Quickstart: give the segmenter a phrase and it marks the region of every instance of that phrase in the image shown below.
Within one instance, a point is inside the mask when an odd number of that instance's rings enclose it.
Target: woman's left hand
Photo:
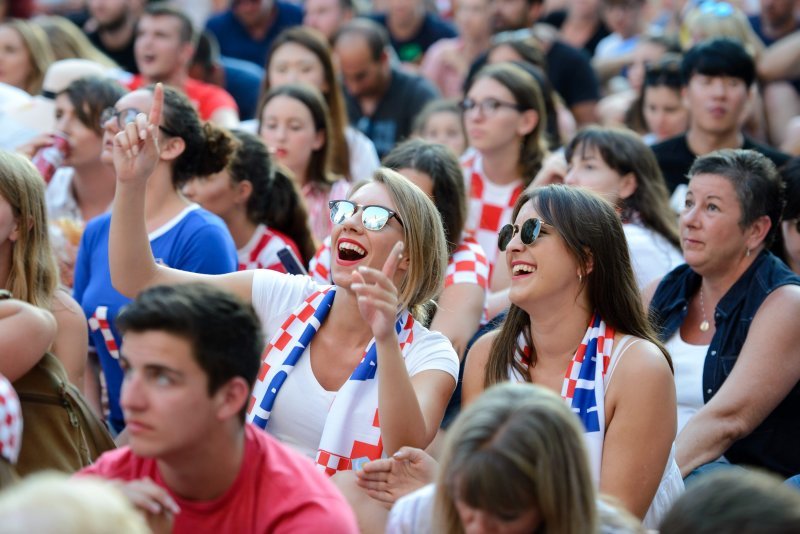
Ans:
[[[393,277],[402,258],[403,242],[398,242],[391,251],[382,269],[379,270],[363,266],[353,273],[353,281],[351,288],[357,296],[359,309],[362,317],[370,326],[376,341],[385,340],[396,335],[394,328],[398,310],[398,291],[393,281]]]

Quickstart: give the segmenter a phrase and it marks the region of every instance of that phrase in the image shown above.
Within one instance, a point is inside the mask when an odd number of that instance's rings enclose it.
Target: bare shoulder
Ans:
[[[623,382],[626,388],[633,387],[637,384],[647,384],[651,386],[655,383],[662,382],[674,383],[673,376],[669,361],[666,356],[655,343],[641,338],[635,337],[629,341],[628,346],[623,348],[624,352],[621,356],[614,373],[614,382]]]
[[[493,330],[480,337],[470,348],[468,356],[468,361],[466,365],[470,365],[470,363],[474,366],[480,367],[480,369],[484,369],[488,361],[492,345],[499,334],[499,330]]]
[[[463,376],[462,385],[462,404],[466,406],[468,404],[482,393],[485,388],[485,370],[488,363],[492,345],[497,336],[499,331],[495,330],[486,334],[477,340],[472,346],[467,354]]]
[[[63,319],[74,316],[84,320],[83,310],[77,302],[69,293],[62,289],[58,289],[55,293],[51,305],[51,311],[59,322]]]
[[[647,311],[660,283],[663,278],[659,277],[646,285],[641,291],[641,299],[646,312]]]

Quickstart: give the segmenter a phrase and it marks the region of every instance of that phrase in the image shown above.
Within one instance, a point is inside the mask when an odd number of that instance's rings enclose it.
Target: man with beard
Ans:
[[[134,54],[134,45],[136,25],[143,8],[143,0],[87,0],[87,5],[91,18],[90,22],[96,25],[92,31],[88,31],[87,35],[93,45],[110,57],[122,68],[127,71],[135,74],[139,73]]]

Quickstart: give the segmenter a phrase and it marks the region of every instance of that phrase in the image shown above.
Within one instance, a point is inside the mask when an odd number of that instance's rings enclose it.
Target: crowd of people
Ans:
[[[0,0],[0,532],[150,532],[627,532],[800,532],[800,4],[795,0],[301,0]]]

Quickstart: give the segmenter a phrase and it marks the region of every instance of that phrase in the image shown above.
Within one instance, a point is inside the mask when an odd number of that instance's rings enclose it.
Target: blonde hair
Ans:
[[[38,16],[32,21],[46,32],[56,61],[66,59],[76,58],[89,60],[109,69],[119,67],[112,59],[95,47],[78,26],[65,17],[53,15],[49,16]]]
[[[43,79],[46,72],[50,65],[54,60],[54,55],[46,34],[42,28],[28,21],[17,19],[11,19],[1,25],[14,29],[19,34],[28,53],[31,67],[31,73],[26,81],[26,86],[22,88],[31,95],[36,95],[41,92]]]
[[[21,482],[0,494],[0,522],[3,534],[27,534],[31,532],[57,532],[67,534],[103,534],[111,532],[130,534],[145,534],[150,532],[144,519],[125,496],[110,482],[97,478],[71,478],[61,473],[47,472],[32,475]]]
[[[539,531],[566,534],[597,532],[597,512],[596,497],[581,428],[578,420],[559,396],[542,387],[529,384],[505,383],[490,388],[460,415],[448,434],[436,486],[432,531],[450,534],[463,533],[464,529],[455,505],[456,500],[464,502],[469,506],[490,512],[512,513],[536,508],[541,519]]]
[[[727,37],[738,41],[754,59],[758,59],[764,50],[764,45],[752,28],[745,13],[738,8],[725,2],[717,2],[717,5],[726,5],[725,14],[719,14],[714,9],[704,8],[700,6],[691,9],[684,18],[680,34],[681,45],[685,51],[692,46],[692,38],[695,31],[700,31],[704,36],[704,40],[720,37]]]
[[[403,309],[409,309],[416,320],[426,322],[434,298],[438,295],[442,288],[448,259],[446,240],[439,212],[428,196],[415,185],[398,173],[382,166],[375,171],[372,182],[362,182],[353,187],[349,196],[353,195],[360,188],[370,183],[379,183],[386,187],[395,205],[397,213],[402,221],[405,248],[403,254],[409,261],[409,266],[406,274],[399,287],[399,300]]]
[[[10,204],[13,216],[18,220],[19,235],[13,246],[11,256],[11,268],[5,286],[16,298],[37,306],[48,309],[59,282],[57,263],[50,245],[45,204],[45,191],[44,182],[33,164],[22,156],[0,150],[0,196]]]

